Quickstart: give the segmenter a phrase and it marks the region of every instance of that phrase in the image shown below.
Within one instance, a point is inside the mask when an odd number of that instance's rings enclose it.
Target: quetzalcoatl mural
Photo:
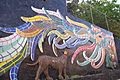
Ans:
[[[30,17],[21,16],[21,20],[23,20],[24,24],[17,27],[13,27],[9,28],[5,27],[0,27],[0,30],[6,33],[13,33],[9,36],[0,38],[0,76],[4,74],[9,71],[9,75],[11,80],[18,80],[18,74],[21,64],[26,58],[30,56],[31,60],[34,61],[33,64],[28,63],[27,65],[33,67],[38,64],[39,64],[38,70],[36,71],[36,75],[35,80],[39,80],[40,73],[44,72],[45,75],[48,80],[52,80],[52,79],[48,74],[48,68],[49,64],[52,67],[57,69],[59,73],[58,78],[62,80],[63,80],[62,74],[62,70],[63,71],[65,79],[69,79],[66,73],[67,62],[71,66],[76,64],[80,68],[89,66],[96,70],[97,69],[102,68],[100,67],[104,64],[108,67],[113,68],[116,66],[117,62],[116,50],[114,40],[113,33],[112,33],[97,26],[88,22],[84,21],[79,22],[71,19],[69,16],[63,16],[59,10],[59,8],[57,11],[47,10],[44,7],[41,9],[31,6],[32,10],[37,13],[37,15]],[[54,56],[54,57],[49,56],[44,54],[45,49],[46,51],[46,48],[44,44],[47,41],[50,47],[51,45]],[[39,51],[44,55],[40,56],[36,61],[36,49],[38,45],[39,49]],[[60,50],[64,51],[60,54],[59,50]],[[66,59],[69,57],[69,60]],[[27,73],[22,73],[25,74]]]

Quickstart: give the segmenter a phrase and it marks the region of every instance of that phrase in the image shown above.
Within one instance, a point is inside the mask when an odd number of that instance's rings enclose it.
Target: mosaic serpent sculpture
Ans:
[[[45,38],[48,36],[48,39],[49,45],[52,45],[52,48],[55,55],[58,56],[56,52],[55,48],[62,49],[68,48],[71,49],[76,49],[72,56],[71,61],[72,65],[76,61],[79,66],[84,66],[90,64],[91,64],[92,67],[96,69],[100,68],[104,62],[105,60],[108,67],[112,67],[112,64],[117,61],[115,46],[113,35],[112,33],[96,26],[96,25],[91,24],[88,22],[82,20],[79,22],[77,22],[71,19],[67,16],[64,18],[59,11],[58,9],[55,13],[55,11],[45,10],[44,8],[40,9],[34,8],[36,7],[31,7],[33,11],[34,11],[39,14],[38,15],[31,17],[21,17],[22,20],[26,22],[26,23],[22,25],[17,27],[7,28],[0,27],[0,30],[7,33],[13,33],[13,34],[7,37],[0,38],[0,76],[9,70],[10,70],[10,79],[13,80],[18,80],[17,77],[17,73],[19,69],[21,63],[26,57],[30,55],[31,56],[31,60],[34,60],[35,58],[35,50],[37,45],[38,45],[41,52],[43,53],[42,43],[43,43]],[[84,61],[82,61],[75,57],[82,55],[83,55]],[[108,49],[111,50],[110,52],[106,53],[107,48]],[[90,49],[92,52],[87,55],[87,51],[88,53]]]

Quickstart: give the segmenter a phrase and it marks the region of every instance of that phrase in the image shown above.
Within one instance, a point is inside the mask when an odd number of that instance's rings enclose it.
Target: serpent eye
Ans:
[[[99,34],[99,38],[102,38],[101,34],[100,36]]]

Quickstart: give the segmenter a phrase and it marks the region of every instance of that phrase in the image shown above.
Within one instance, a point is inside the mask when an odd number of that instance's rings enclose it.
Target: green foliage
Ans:
[[[111,2],[106,0],[91,0],[93,1],[88,0],[88,1],[80,3],[81,4],[76,5],[72,3],[70,4],[68,4],[68,11],[69,9],[71,13],[75,16],[82,19],[97,25],[112,32],[113,32],[115,37],[120,38],[120,5],[115,3],[118,1],[116,0],[112,0]]]

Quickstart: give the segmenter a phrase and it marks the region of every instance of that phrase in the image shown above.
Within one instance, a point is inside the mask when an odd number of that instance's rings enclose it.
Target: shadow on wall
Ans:
[[[118,63],[120,63],[120,39],[115,39],[116,50],[118,59]]]

